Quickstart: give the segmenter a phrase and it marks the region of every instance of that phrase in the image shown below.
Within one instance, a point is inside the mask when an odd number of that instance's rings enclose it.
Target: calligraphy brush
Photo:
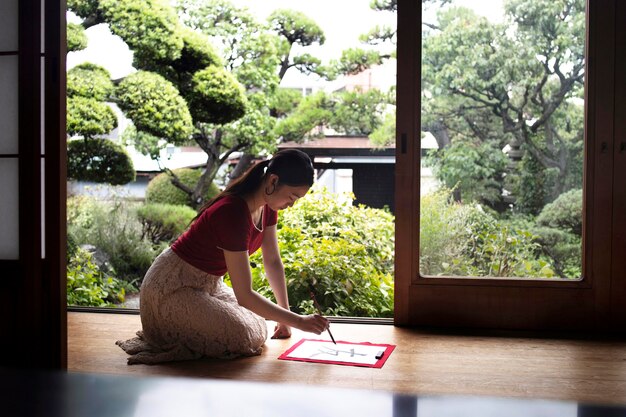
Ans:
[[[313,302],[314,306],[318,311],[320,315],[323,315],[322,312],[321,308],[315,296],[313,285],[309,284],[310,296]],[[333,343],[336,344],[336,342],[329,328],[329,327],[325,330],[327,330],[330,337]]]

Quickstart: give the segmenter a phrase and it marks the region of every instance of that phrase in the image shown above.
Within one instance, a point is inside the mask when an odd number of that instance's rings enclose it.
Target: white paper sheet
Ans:
[[[338,342],[336,345],[331,342],[321,341],[306,340],[287,355],[291,359],[310,359],[326,361],[352,363],[374,365],[381,358],[376,358],[380,351],[384,351],[386,347],[354,344],[349,344]]]

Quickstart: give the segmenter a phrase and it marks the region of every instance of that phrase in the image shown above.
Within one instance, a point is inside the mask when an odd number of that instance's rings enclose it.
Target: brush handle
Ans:
[[[323,316],[322,311],[320,306],[316,299],[314,292],[311,289],[310,291],[310,296],[313,302],[315,308],[317,309],[319,314]],[[329,328],[327,328],[328,333],[333,343],[336,344],[336,342]]]

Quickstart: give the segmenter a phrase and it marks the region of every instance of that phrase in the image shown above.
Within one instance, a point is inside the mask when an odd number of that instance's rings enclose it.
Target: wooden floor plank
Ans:
[[[69,312],[68,317],[68,369],[72,372],[104,373],[143,376],[159,375],[275,382],[390,391],[423,395],[432,394],[472,395],[566,400],[591,403],[626,404],[626,342],[516,337],[503,337],[441,334],[382,325],[332,323],[335,339],[355,342],[389,343],[398,345],[382,369],[375,369],[277,360],[278,356],[303,337],[313,337],[296,330],[290,340],[268,340],[261,356],[226,361],[203,360],[155,365],[126,365],[127,355],[115,344],[115,340],[131,338],[140,327],[139,315]]]

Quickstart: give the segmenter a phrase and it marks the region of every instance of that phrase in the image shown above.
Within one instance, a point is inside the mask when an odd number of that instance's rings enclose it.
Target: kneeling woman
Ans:
[[[266,319],[276,321],[273,338],[288,338],[291,334],[290,327],[319,334],[329,326],[327,319],[318,315],[300,315],[290,312],[283,267],[278,248],[276,227],[278,210],[286,209],[306,194],[313,183],[314,172],[311,161],[305,153],[295,150],[284,150],[277,153],[269,160],[258,163],[239,179],[233,182],[221,193],[202,207],[191,225],[172,245],[158,256],[148,271],[141,286],[140,312],[143,331],[138,332],[135,338],[116,343],[130,355],[128,363],[151,363],[207,357],[230,358],[238,356],[259,354],[267,337]],[[278,305],[253,291],[249,255],[261,248],[265,270]],[[233,289],[224,284],[222,277],[228,271]]]

